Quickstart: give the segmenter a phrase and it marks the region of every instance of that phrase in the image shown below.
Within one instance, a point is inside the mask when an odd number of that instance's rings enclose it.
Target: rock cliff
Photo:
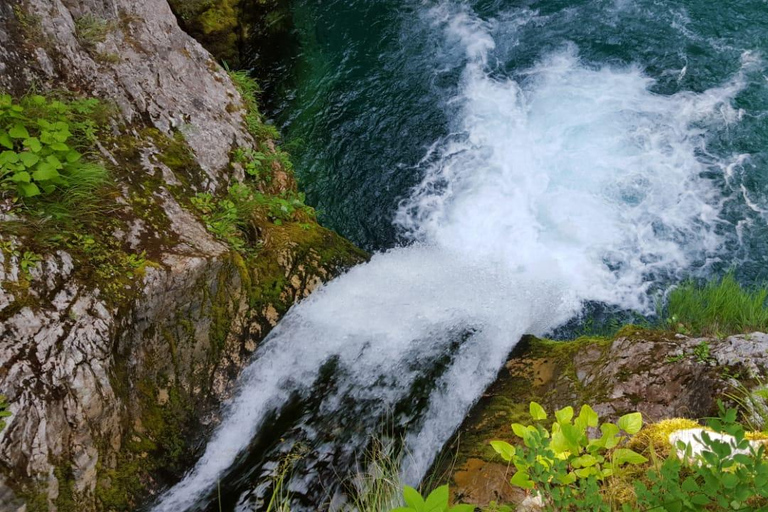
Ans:
[[[113,181],[96,214],[82,217],[73,227],[30,216],[18,203],[0,198],[0,394],[7,396],[12,414],[0,436],[0,510],[132,510],[152,497],[152,493],[175,481],[195,458],[237,376],[261,340],[291,305],[324,281],[366,258],[365,254],[303,212],[280,220],[258,209],[248,219],[244,244],[235,245],[214,230],[190,199],[203,194],[219,199],[245,172],[233,156],[234,151],[274,149],[274,143],[248,127],[249,107],[228,75],[201,45],[181,30],[166,0],[11,0],[0,3],[0,90],[18,98],[32,91],[46,95],[96,97],[112,108],[89,157],[107,166]],[[286,165],[272,161],[270,183],[258,185],[266,197],[295,197],[295,184]]]

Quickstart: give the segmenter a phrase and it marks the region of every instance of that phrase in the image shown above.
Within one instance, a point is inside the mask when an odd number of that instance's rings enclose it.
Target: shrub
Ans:
[[[673,455],[647,471],[647,482],[639,481],[634,484],[639,510],[664,510],[669,512],[711,510],[768,510],[768,464],[764,457],[766,448],[762,444],[757,448],[749,441],[744,428],[736,422],[737,410],[724,410],[720,403],[721,412],[720,417],[709,422],[710,428],[715,432],[731,436],[732,441],[723,440],[703,430],[700,440],[702,448],[699,454],[694,454],[691,446],[679,442],[677,448],[686,455],[681,459]],[[629,511],[629,507],[625,505],[624,510]]]
[[[736,420],[737,411],[725,409],[720,403],[720,416],[709,421],[708,429],[701,429],[697,445],[678,443],[674,450],[665,447],[657,452],[655,447],[658,442],[669,444],[669,433],[676,429],[688,429],[698,424],[687,420],[672,420],[642,429],[642,416],[638,413],[624,415],[616,424],[606,423],[599,425],[598,415],[588,406],[583,406],[577,418],[570,406],[557,411],[550,430],[540,424],[547,419],[547,414],[537,403],[531,403],[530,410],[535,425],[512,424],[513,432],[523,441],[523,446],[514,446],[502,441],[492,441],[491,445],[502,458],[516,467],[517,471],[511,479],[511,484],[528,490],[541,499],[547,511],[616,511],[655,510],[673,512],[690,512],[704,510],[768,510],[768,463],[765,459],[765,446],[749,442],[750,436]],[[610,499],[616,488],[628,488],[633,490],[621,499]],[[642,446],[649,452],[650,459],[630,448]],[[599,426],[600,437],[589,438],[588,432],[597,432]]]
[[[0,95],[0,190],[22,199],[51,195],[58,191],[65,191],[77,195],[86,195],[106,181],[107,172],[103,167],[84,161],[83,154],[77,149],[86,142],[92,142],[96,135],[96,123],[86,117],[98,108],[97,100],[84,100],[67,103],[37,95],[28,96],[16,103],[10,95]]]
[[[614,475],[627,465],[638,465],[648,462],[647,458],[626,447],[631,435],[638,433],[642,426],[642,416],[638,413],[628,414],[619,419],[618,424],[606,423],[600,425],[597,413],[587,405],[582,407],[578,416],[574,417],[574,408],[568,407],[557,411],[550,430],[545,429],[540,423],[549,417],[539,404],[531,402],[530,412],[535,425],[512,424],[514,435],[523,440],[524,447],[515,447],[503,441],[492,441],[491,445],[504,460],[513,464],[517,470],[509,483],[532,491],[554,510],[610,510],[600,494],[600,483]],[[602,435],[594,440],[589,438],[588,429],[599,429]]]

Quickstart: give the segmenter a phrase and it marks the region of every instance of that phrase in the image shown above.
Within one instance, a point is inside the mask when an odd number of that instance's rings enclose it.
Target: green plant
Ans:
[[[470,512],[474,511],[475,506],[462,504],[451,507],[449,503],[449,489],[446,484],[433,490],[425,500],[416,489],[408,486],[404,486],[403,495],[406,506],[393,509],[392,512]]]
[[[314,211],[304,203],[304,194],[292,192],[284,192],[279,195],[265,194],[254,189],[250,184],[236,183],[229,187],[226,197],[216,199],[211,193],[198,193],[191,200],[192,205],[201,216],[209,231],[236,250],[241,252],[257,240],[251,240],[251,224],[254,213],[259,212],[268,217],[276,226],[288,221],[301,220],[300,214],[305,217],[314,218]]]
[[[4,430],[7,425],[4,419],[9,417],[13,414],[8,410],[9,406],[7,401],[7,397],[3,395],[0,395],[0,433]]]
[[[75,25],[77,36],[81,43],[88,49],[93,49],[96,45],[105,41],[108,34],[113,28],[112,24],[106,20],[89,13],[80,17],[75,20]]]
[[[523,447],[516,447],[504,441],[492,441],[491,446],[506,461],[514,465],[517,470],[509,482],[514,485],[531,491],[543,500],[549,510],[611,510],[600,493],[601,482],[621,471],[624,466],[645,464],[648,459],[625,446],[630,436],[639,432],[642,427],[642,417],[638,412],[622,416],[616,424],[606,423],[600,424],[598,415],[588,404],[582,407],[578,416],[574,416],[574,410],[571,406],[557,411],[550,430],[545,429],[540,423],[548,419],[548,415],[539,404],[531,402],[530,413],[535,425],[526,426],[516,423],[511,426],[514,434],[523,441]],[[597,439],[590,439],[588,433],[591,428],[603,434]]]
[[[257,141],[270,140],[276,140],[280,138],[279,133],[274,126],[266,123],[264,118],[258,108],[257,98],[261,92],[261,89],[257,82],[253,79],[247,71],[229,71],[229,75],[238,91],[243,99],[246,111],[245,120],[248,130]]]
[[[243,251],[247,245],[247,234],[250,218],[257,205],[255,194],[246,184],[234,184],[228,190],[227,197],[217,200],[209,193],[199,193],[191,199],[192,204],[201,215],[209,231],[236,250]]]
[[[768,288],[762,287],[747,289],[740,286],[731,272],[719,280],[712,281],[703,285],[689,281],[672,290],[668,296],[664,313],[667,325],[672,329],[683,334],[720,336],[768,329],[768,309],[765,302],[768,297]]]
[[[387,511],[400,504],[400,495],[403,487],[400,476],[401,461],[399,455],[398,443],[391,440],[384,440],[376,438],[372,440],[372,447],[364,454],[365,471],[355,476],[348,486],[347,495],[349,496],[352,507],[356,512],[374,512]]]
[[[693,354],[696,359],[698,363],[706,363],[710,361],[711,357],[710,351],[711,349],[709,342],[706,340],[702,340],[695,348],[694,346]]]
[[[85,100],[68,104],[58,100],[51,100],[39,95],[27,96],[17,103],[10,95],[0,95],[0,186],[0,190],[10,191],[20,198],[31,198],[42,195],[49,195],[57,191],[67,190],[81,196],[87,194],[106,181],[107,172],[103,167],[84,162],[82,153],[77,150],[78,142],[95,139],[96,128],[94,121],[81,118],[90,114],[96,109],[95,100]],[[74,136],[73,131],[78,133],[78,137]]]
[[[691,446],[679,442],[677,448],[684,453],[683,459],[671,456],[647,472],[648,484],[640,480],[635,483],[637,506],[640,510],[662,510],[672,512],[710,510],[768,510],[768,464],[765,459],[765,447],[761,444],[757,448],[747,439],[745,429],[736,422],[737,410],[726,410],[720,402],[720,417],[710,421],[709,426],[713,431],[730,437],[721,439],[703,430],[699,438],[703,448],[695,453]],[[631,510],[627,505],[624,510]]]
[[[31,251],[24,251],[20,258],[19,264],[23,274],[28,278],[30,277],[32,269],[36,267],[38,263],[42,261],[42,256]]]

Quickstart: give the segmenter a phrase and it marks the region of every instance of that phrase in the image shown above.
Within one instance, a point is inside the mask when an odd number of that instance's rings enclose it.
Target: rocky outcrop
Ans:
[[[497,380],[472,411],[442,458],[443,462],[436,467],[436,472],[451,481],[456,500],[485,506],[493,501],[501,503],[519,503],[526,497],[523,491],[508,484],[510,469],[497,458],[487,442],[497,439],[515,442],[509,425],[513,422],[529,423],[528,405],[532,400],[541,403],[549,411],[568,406],[590,405],[607,421],[614,421],[623,414],[638,411],[650,422],[675,417],[701,419],[717,414],[717,399],[729,400],[727,395],[743,384],[747,385],[768,374],[768,335],[759,333],[721,339],[695,338],[627,327],[614,339],[582,339],[571,342],[555,342],[526,337],[518,346]]]
[[[47,94],[72,93],[97,97],[115,106],[94,156],[110,168],[114,184],[106,200],[109,207],[66,229],[51,228],[10,205],[0,219],[0,394],[7,395],[12,414],[0,436],[0,510],[132,510],[190,466],[217,417],[218,405],[230,395],[235,378],[259,343],[291,305],[326,280],[367,256],[310,218],[279,222],[257,213],[249,220],[248,247],[238,249],[210,232],[189,199],[203,191],[219,197],[244,171],[231,159],[234,149],[255,147],[256,141],[245,125],[245,104],[228,76],[207,51],[181,30],[166,0],[13,0],[0,3],[0,89],[20,97],[32,89]],[[276,164],[271,193],[293,192],[296,186],[289,173]]]

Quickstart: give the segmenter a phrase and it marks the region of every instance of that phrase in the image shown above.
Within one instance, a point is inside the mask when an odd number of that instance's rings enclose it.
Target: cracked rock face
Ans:
[[[150,262],[117,299],[100,285],[82,278],[95,263],[77,258],[71,250],[36,248],[39,260],[25,260],[28,239],[1,227],[15,217],[0,210],[0,392],[7,396],[12,414],[0,436],[0,510],[132,510],[184,473],[218,419],[219,404],[229,396],[236,378],[261,340],[293,303],[350,265],[362,261],[366,256],[340,237],[313,224],[311,231],[269,226],[278,234],[264,237],[257,257],[247,262],[214,236],[181,199],[201,191],[219,192],[233,180],[230,157],[235,147],[253,147],[254,141],[245,128],[243,102],[226,73],[200,45],[180,30],[166,0],[13,0],[0,2],[0,90],[24,95],[33,83],[39,92],[64,89],[114,102],[119,108],[119,120],[111,129],[136,141],[137,151],[129,157],[112,147],[99,147],[102,155],[116,170],[121,225],[108,232],[129,252],[145,255]],[[163,143],[181,138],[194,166],[174,169],[162,163]],[[83,37],[83,23],[98,23],[103,33],[96,39]],[[296,185],[290,179],[281,184],[286,190]]]
[[[499,463],[488,443],[495,438],[513,441],[509,424],[513,422],[529,423],[528,406],[531,401],[540,402],[549,412],[568,406],[591,405],[604,421],[615,421],[622,415],[638,410],[648,422],[677,417],[700,419],[717,414],[717,401],[742,383],[747,384],[768,375],[768,335],[761,333],[728,337],[724,339],[694,338],[651,331],[632,330],[612,341],[592,340],[556,343],[529,338],[522,341],[494,383],[466,419],[445,458],[452,461],[456,453],[455,467],[436,469],[451,474],[454,496],[468,503],[487,505],[492,501],[520,504],[526,495],[506,483],[512,475],[506,465]]]

